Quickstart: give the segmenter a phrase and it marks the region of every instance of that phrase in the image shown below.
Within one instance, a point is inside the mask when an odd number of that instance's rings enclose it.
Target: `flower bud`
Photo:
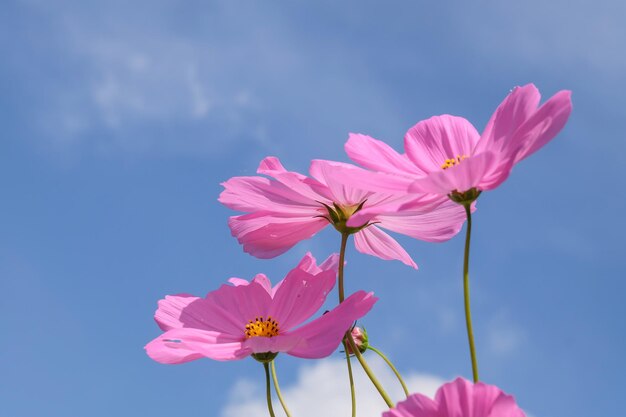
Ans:
[[[364,353],[367,349],[369,345],[368,340],[368,336],[365,328],[361,328],[356,326],[351,330],[350,335],[354,343],[359,350],[360,353]],[[347,345],[347,350],[349,354],[354,354],[350,344]]]

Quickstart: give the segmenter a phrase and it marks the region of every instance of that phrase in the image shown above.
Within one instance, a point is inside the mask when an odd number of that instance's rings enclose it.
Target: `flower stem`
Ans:
[[[338,271],[338,281],[339,303],[343,302],[345,298],[344,289],[344,268],[346,247],[349,236],[347,233],[342,233]],[[351,338],[350,332],[348,331],[343,341],[344,348],[346,355],[347,366],[349,378],[351,397],[351,416],[356,417],[356,396],[350,356],[348,352],[347,343],[348,338]]]
[[[348,351],[346,343],[350,345],[351,351],[354,353],[362,367],[381,396],[390,408],[394,408],[394,404],[379,382],[356,346],[352,338],[350,330],[347,330],[344,340],[344,347],[347,353]],[[340,303],[344,301],[345,297],[344,292],[344,268],[346,247],[349,236],[349,233],[342,233],[338,271],[338,283],[339,299]],[[352,376],[351,365],[348,368],[350,379],[352,382]],[[351,382],[351,390],[354,390],[353,384]],[[353,416],[355,412],[355,407],[353,407]]]
[[[469,344],[470,354],[472,366],[473,380],[475,383],[479,381],[478,369],[472,324],[470,304],[469,275],[469,263],[470,243],[472,222],[471,221],[471,203],[465,204],[464,205],[467,217],[467,223],[463,272],[464,278],[463,282],[464,288],[464,298],[465,310],[466,324]]]
[[[338,269],[338,282],[339,302],[341,303],[345,300],[344,289],[344,268],[346,247],[349,236],[349,233],[342,233],[341,242],[339,262]]]
[[[266,393],[268,410],[270,415],[270,417],[275,417],[274,411],[273,410],[271,396],[270,377],[269,366],[267,362],[264,362],[263,364],[265,372],[266,386]]]
[[[351,349],[357,358],[363,369],[374,385],[385,402],[390,408],[394,408],[394,403],[384,389],[363,357],[355,343],[352,338],[349,332],[345,334]]]
[[[276,393],[285,413],[287,417],[291,417],[290,411],[289,410],[282,396],[279,385],[276,372],[275,365],[275,360],[274,360],[272,361],[271,362],[271,372],[274,385]]]
[[[410,394],[406,385],[401,375],[394,365],[392,363],[381,351],[377,349],[372,346],[368,346],[367,349],[371,350],[378,354],[387,364],[394,373],[398,379],[404,391],[407,398],[408,398]]]
[[[355,388],[351,364],[351,360],[347,346],[345,337],[343,343],[347,363],[349,378],[351,397],[351,416],[356,417],[356,399]]]

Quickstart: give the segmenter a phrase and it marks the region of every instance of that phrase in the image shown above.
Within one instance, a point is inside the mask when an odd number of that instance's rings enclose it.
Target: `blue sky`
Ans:
[[[626,58],[624,51],[626,2],[504,2],[319,2],[166,1],[102,2],[24,0],[3,2],[0,8],[0,67],[2,130],[0,138],[0,185],[3,193],[0,215],[0,332],[0,415],[9,417],[158,416],[236,416],[238,404],[260,400],[261,367],[252,360],[224,364],[205,360],[179,366],[158,365],[146,356],[142,346],[160,333],[152,319],[158,298],[177,292],[205,294],[233,275],[248,278],[260,271],[279,281],[308,249],[320,260],[339,248],[337,232],[328,230],[274,260],[257,260],[243,253],[225,225],[230,212],[217,202],[221,182],[232,176],[252,174],[263,156],[278,155],[288,168],[305,173],[311,158],[347,160],[342,148],[349,131],[370,134],[401,150],[403,133],[417,121],[447,112],[468,118],[481,130],[494,109],[513,86],[534,81],[546,98],[563,88],[573,90],[574,113],[559,138],[518,166],[503,187],[481,196],[476,214],[472,264],[474,320],[482,379],[511,392],[534,417],[579,417],[619,415],[626,352],[623,260],[626,210],[624,121]],[[470,373],[463,322],[461,285],[462,237],[443,244],[429,244],[398,237],[420,266],[417,272],[397,262],[387,262],[348,250],[347,288],[373,290],[381,299],[364,322],[375,345],[388,353],[401,370],[418,378],[449,379]],[[293,399],[323,395],[301,381],[302,368],[330,379],[316,363],[280,357],[281,380]]]

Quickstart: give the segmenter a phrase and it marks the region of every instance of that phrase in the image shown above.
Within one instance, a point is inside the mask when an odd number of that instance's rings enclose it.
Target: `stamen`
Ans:
[[[273,337],[279,335],[279,328],[278,323],[269,316],[265,320],[261,315],[260,317],[256,317],[254,321],[250,320],[249,322],[245,327],[245,334],[247,338],[256,337]]]
[[[441,166],[442,170],[443,168],[444,170],[459,164],[465,159],[469,158],[468,157],[467,155],[457,155],[456,158],[446,159],[444,163]]]

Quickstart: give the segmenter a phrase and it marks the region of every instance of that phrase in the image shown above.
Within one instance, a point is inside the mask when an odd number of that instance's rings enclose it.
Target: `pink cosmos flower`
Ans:
[[[462,378],[458,378],[454,381],[445,384],[438,389],[434,400],[420,394],[414,394],[398,404],[395,408],[383,413],[383,417],[525,417],[524,412],[517,406],[513,397],[506,394],[497,387],[479,382],[475,384]]]
[[[416,195],[407,196],[406,189],[389,189],[382,192],[370,190],[368,181],[374,173],[349,164],[320,160],[313,160],[310,167],[311,178],[295,172],[287,171],[276,157],[268,157],[261,162],[257,172],[271,178],[253,176],[232,178],[222,184],[225,189],[218,198],[220,202],[232,209],[249,213],[231,217],[228,222],[232,233],[243,246],[244,251],[260,258],[273,258],[285,252],[299,242],[309,238],[331,223],[341,233],[354,234],[355,244],[358,251],[388,260],[395,259],[416,268],[416,264],[398,242],[380,229],[384,228],[422,240],[436,242],[448,240],[459,232],[465,218],[464,212],[444,198],[437,196]],[[399,212],[396,208],[410,200],[414,201],[412,209]]]
[[[570,91],[560,91],[539,107],[540,93],[532,83],[514,89],[497,108],[481,136],[472,124],[464,118],[448,115],[435,116],[418,123],[407,132],[404,141],[406,154],[399,154],[383,142],[364,135],[352,134],[344,147],[351,159],[367,168],[397,175],[398,181],[403,182],[412,191],[431,193],[453,197],[457,193],[457,200],[467,196],[466,202],[476,198],[481,191],[494,189],[506,179],[514,165],[535,152],[556,136],[566,123],[572,108]]]
[[[155,316],[155,320],[164,333],[146,345],[147,354],[157,362],[168,364],[178,364],[205,357],[221,361],[241,359],[250,355],[256,358],[273,358],[278,351],[302,358],[320,358],[330,355],[337,347],[353,322],[366,314],[377,300],[372,294],[359,291],[353,294],[336,308],[302,326],[297,327],[311,317],[322,305],[335,283],[339,256],[333,255],[319,266],[311,255],[307,253],[301,261],[283,280],[273,287],[265,275],[259,273],[251,282],[238,278],[228,280],[235,285],[223,285],[203,298],[184,294],[169,296],[160,301]]]

